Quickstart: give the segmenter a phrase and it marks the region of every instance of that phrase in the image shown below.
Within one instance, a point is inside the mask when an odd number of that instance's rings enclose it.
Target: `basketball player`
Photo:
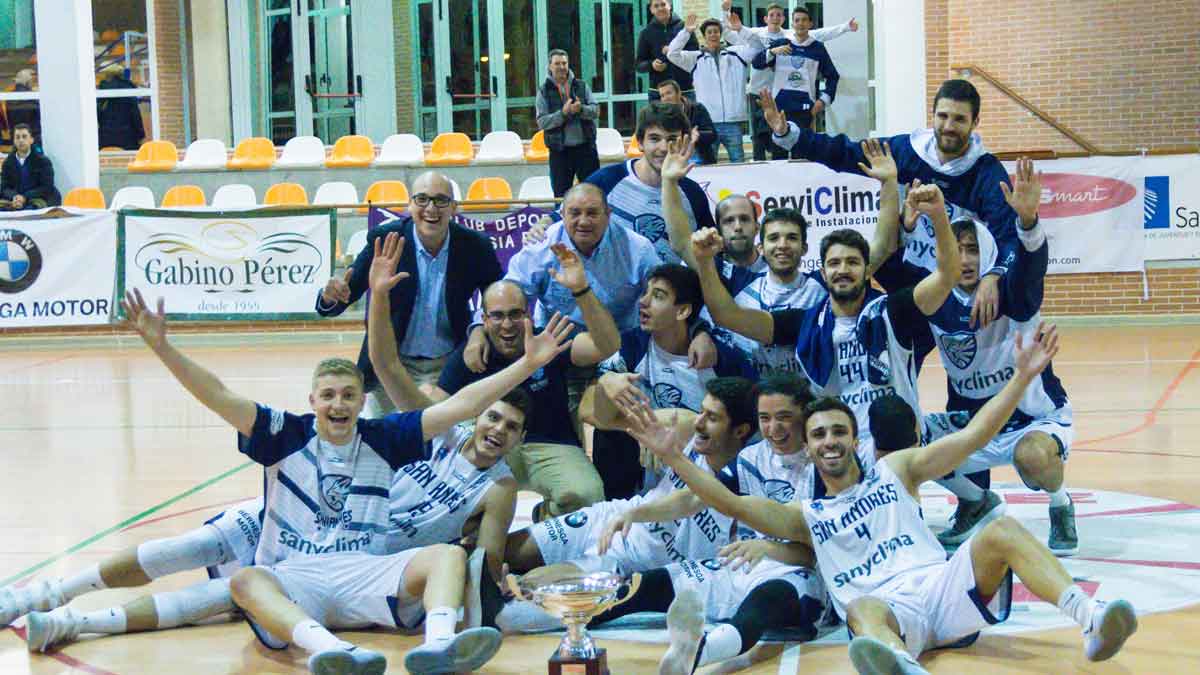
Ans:
[[[817,472],[813,498],[782,504],[761,497],[737,496],[701,471],[695,471],[674,449],[673,432],[644,412],[638,413],[645,424],[647,446],[661,456],[701,499],[731,517],[769,535],[811,545],[837,611],[854,634],[849,655],[859,673],[927,673],[915,659],[925,650],[955,643],[1007,618],[1013,573],[1038,597],[1056,604],[1084,628],[1085,656],[1094,662],[1111,658],[1136,629],[1136,615],[1128,601],[1100,602],[1088,598],[1049,550],[1010,517],[999,518],[978,532],[949,559],[920,517],[919,484],[946,474],[999,431],[1016,408],[1027,387],[1041,374],[1057,351],[1057,330],[1042,324],[1028,344],[1018,335],[1014,355],[1014,377],[978,412],[963,431],[943,437],[926,446],[889,453],[865,472],[852,450],[859,432],[854,411],[836,399],[821,399],[808,406],[805,429],[808,452]]]

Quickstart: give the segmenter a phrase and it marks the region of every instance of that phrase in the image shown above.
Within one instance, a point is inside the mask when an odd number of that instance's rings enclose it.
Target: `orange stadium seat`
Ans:
[[[136,156],[129,164],[127,168],[129,172],[164,172],[173,170],[178,162],[178,152],[176,146],[171,141],[151,140],[143,144],[139,149]]]
[[[117,146],[108,146],[100,148],[100,152],[124,152],[125,148]]]
[[[531,139],[530,146],[525,152],[525,160],[528,162],[548,162],[549,152],[544,140],[544,132],[540,130]]]
[[[397,180],[381,180],[373,183],[367,190],[364,200],[369,203],[409,202],[409,192],[404,182]],[[369,211],[365,206],[357,210],[360,214]]]
[[[638,158],[643,156],[643,152],[637,140],[636,136],[631,136],[629,142],[626,153],[627,157],[632,158]]]
[[[109,29],[103,31],[100,35],[100,40],[106,43],[121,39],[122,33],[117,30]]]
[[[474,157],[474,150],[469,137],[463,133],[455,132],[439,133],[432,143],[429,154],[426,155],[425,163],[432,166],[469,165]]]
[[[263,201],[263,205],[274,206],[289,205],[293,206],[300,205],[308,205],[308,199],[306,191],[304,187],[295,183],[278,183],[271,186],[264,195]]]
[[[238,143],[232,157],[228,161],[226,165],[227,169],[254,170],[261,170],[270,169],[276,160],[276,149],[271,139],[263,137],[252,137],[244,139]]]
[[[466,201],[483,200],[511,200],[513,196],[511,186],[503,177],[483,177],[475,180],[469,186],[466,197]],[[508,206],[478,205],[469,204],[462,207],[466,210],[473,211],[484,210],[488,211],[505,210]]]
[[[348,135],[338,139],[325,163],[326,167],[335,168],[362,167],[369,167],[375,159],[375,150],[369,137],[360,135]]]
[[[200,206],[206,206],[206,201],[205,194],[201,188],[195,185],[177,185],[170,188],[164,196],[160,205],[163,208],[182,208]]]
[[[93,209],[106,209],[106,204],[103,193],[98,188],[84,187],[80,187],[71,189],[64,198],[63,205],[71,207]]]

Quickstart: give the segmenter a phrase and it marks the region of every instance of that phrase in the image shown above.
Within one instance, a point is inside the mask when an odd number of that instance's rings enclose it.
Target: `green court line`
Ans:
[[[199,484],[167,500],[153,506],[111,527],[95,534],[63,551],[48,558],[26,569],[0,581],[0,587],[7,586],[61,559],[85,548],[105,537],[124,528],[220,481],[252,465],[254,461],[247,461]]]

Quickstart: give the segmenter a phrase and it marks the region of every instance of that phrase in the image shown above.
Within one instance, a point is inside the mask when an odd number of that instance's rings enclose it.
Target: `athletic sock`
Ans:
[[[1061,486],[1057,491],[1049,492],[1050,502],[1049,501],[1051,507],[1059,507],[1066,506],[1070,503],[1070,499],[1067,493],[1065,486]]]
[[[1057,602],[1057,606],[1066,614],[1071,617],[1082,627],[1086,629],[1090,626],[1092,615],[1096,607],[1096,602],[1085,593],[1078,585],[1072,584],[1064,590]]]
[[[976,502],[983,500],[985,495],[984,490],[978,485],[965,476],[956,473],[951,478],[938,480],[937,482],[950,491],[961,500]]]
[[[72,576],[59,579],[61,590],[65,600],[69,601],[81,595],[94,591],[108,588],[101,576],[98,564],[93,564],[84,570]]]
[[[231,556],[217,530],[210,526],[205,526],[175,537],[144,542],[137,547],[137,563],[148,578],[155,579],[182,571],[202,568],[227,562]]]
[[[157,618],[157,628],[164,629],[191,624],[224,613],[232,611],[234,607],[229,590],[229,579],[212,579],[181,590],[153,594],[153,601]]]
[[[696,663],[696,667],[702,666],[728,659],[738,655],[742,650],[742,644],[741,637],[737,629],[731,624],[723,623],[707,633],[704,638],[702,647]]]
[[[458,611],[454,608],[442,606],[434,608],[427,612],[425,620],[425,642],[429,643],[449,641],[454,637]]]
[[[80,614],[80,633],[122,634],[126,632],[126,614],[123,607],[114,607]]]
[[[314,620],[309,619],[298,624],[293,628],[291,642],[307,652],[314,653],[335,649],[348,650],[354,648],[353,644],[339,639],[323,626]]]
[[[496,625],[503,633],[509,634],[563,629],[563,624],[561,620],[548,613],[530,601],[524,600],[515,600],[506,603],[497,615],[495,621]]]

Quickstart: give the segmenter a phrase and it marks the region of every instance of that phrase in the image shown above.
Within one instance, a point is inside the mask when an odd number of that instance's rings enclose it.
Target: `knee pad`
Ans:
[[[148,541],[138,546],[137,551],[138,562],[147,577],[154,579],[181,571],[203,568],[224,563],[231,553],[215,528],[205,526],[175,537]]]

